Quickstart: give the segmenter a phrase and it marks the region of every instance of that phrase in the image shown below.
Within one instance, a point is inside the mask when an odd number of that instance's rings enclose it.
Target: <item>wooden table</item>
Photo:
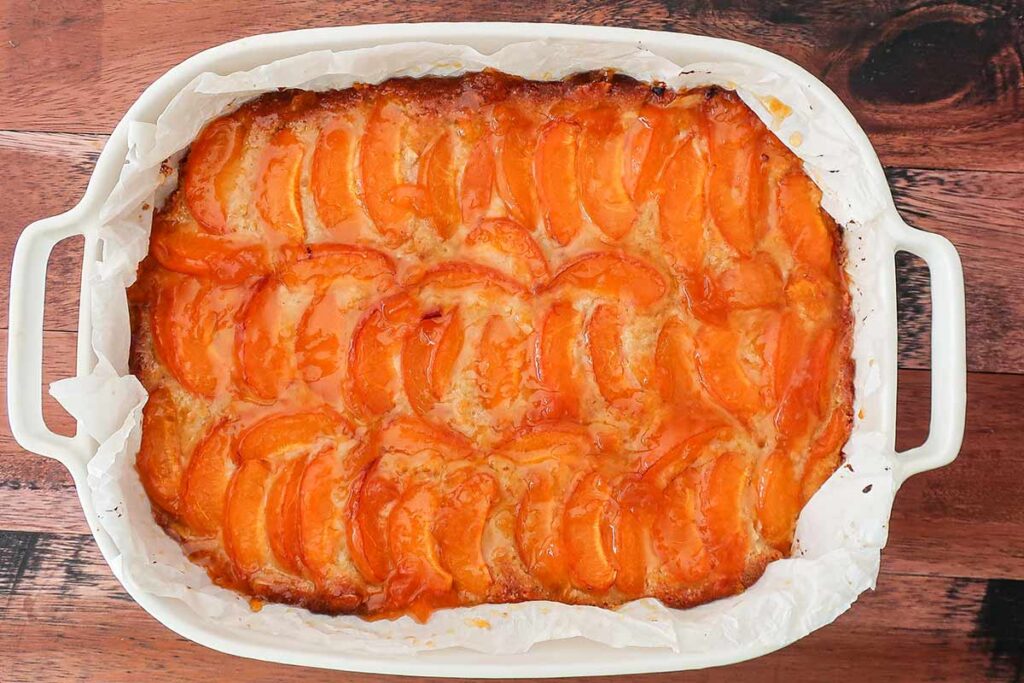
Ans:
[[[819,76],[845,101],[869,134],[888,173],[898,206],[910,224],[948,236],[961,251],[967,284],[969,389],[968,427],[963,449],[954,465],[911,479],[898,494],[877,587],[837,621],[785,650],[743,665],[699,673],[652,676],[644,680],[922,680],[926,678],[1021,680],[1024,657],[1024,454],[1024,111],[1022,56],[1024,8],[1019,1],[935,4],[851,3],[839,0],[798,3],[747,2],[733,9],[661,0],[514,3],[457,1],[396,3],[297,1],[257,10],[243,0],[188,6],[179,2],[6,1],[0,14],[0,159],[3,210],[0,214],[0,270],[8,271],[16,238],[28,222],[69,209],[80,197],[108,133],[145,86],[182,59],[209,46],[251,34],[316,26],[397,21],[487,20],[576,22],[689,32],[743,40],[782,54]],[[267,664],[221,655],[174,636],[135,605],[112,576],[87,529],[70,478],[58,463],[21,451],[2,422],[0,449],[0,681],[81,680],[198,680],[224,678],[257,681],[382,679]],[[910,257],[900,259],[900,446],[906,448],[922,441],[928,422],[928,287],[924,264]],[[51,261],[47,291],[45,381],[73,374],[81,242],[62,243]],[[70,433],[71,419],[50,400],[44,411],[52,427]],[[6,346],[8,288],[0,289],[0,346]]]

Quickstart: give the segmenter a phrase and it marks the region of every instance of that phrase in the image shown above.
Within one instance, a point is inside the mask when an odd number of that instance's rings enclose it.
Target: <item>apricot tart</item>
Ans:
[[[679,92],[599,72],[559,82],[530,82],[491,72],[448,79],[398,80],[331,93],[285,92],[263,96],[205,126],[180,167],[180,185],[153,219],[150,252],[130,293],[133,328],[132,368],[149,391],[136,466],[158,522],[216,582],[259,600],[293,603],[320,612],[424,618],[437,607],[543,599],[608,607],[648,595],[682,608],[739,592],[758,578],[768,563],[789,553],[799,510],[836,468],[851,425],[851,324],[839,229],[820,207],[820,193],[792,154],[733,93],[713,88]]]

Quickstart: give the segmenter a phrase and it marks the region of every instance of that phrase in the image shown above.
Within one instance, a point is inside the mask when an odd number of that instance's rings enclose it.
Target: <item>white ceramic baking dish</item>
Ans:
[[[100,157],[83,200],[69,212],[31,224],[18,240],[12,268],[8,365],[8,409],[13,435],[25,449],[60,460],[73,476],[88,523],[108,563],[117,555],[111,539],[98,523],[86,477],[86,464],[98,447],[80,428],[75,437],[55,435],[44,425],[41,408],[42,328],[45,277],[49,255],[56,242],[78,234],[86,237],[78,334],[77,376],[87,375],[96,363],[91,349],[90,276],[101,246],[95,233],[99,209],[114,187],[127,154],[127,129],[130,121],[152,121],[187,83],[202,72],[231,73],[313,50],[340,50],[411,41],[426,41],[467,45],[486,53],[512,43],[544,38],[642,46],[679,64],[704,61],[735,62],[767,68],[802,85],[826,106],[822,114],[844,130],[869,162],[870,190],[884,199],[888,214],[872,249],[883,255],[905,250],[925,259],[930,269],[932,306],[932,386],[930,434],[923,445],[898,455],[896,485],[911,475],[947,464],[955,458],[961,444],[966,400],[965,323],[962,271],[956,251],[946,239],[905,226],[894,207],[885,177],[867,137],[838,98],[824,85],[800,67],[776,55],[738,42],[690,35],[601,27],[537,24],[470,23],[385,25],[325,28],[257,36],[221,45],[186,60],[151,85],[118,124]],[[128,588],[134,599],[160,622],[185,637],[223,652],[272,661],[355,671],[416,675],[483,677],[538,677],[640,673],[718,666],[759,656],[774,648],[754,643],[733,649],[728,655],[712,652],[705,656],[683,655],[663,649],[628,648],[613,650],[579,638],[543,643],[522,654],[494,656],[456,648],[404,657],[361,655],[297,645],[250,631],[210,626],[179,602]],[[878,427],[886,436],[885,448],[894,450],[897,365],[896,289],[894,259],[888,258],[874,285],[883,309],[881,315],[888,325],[884,351],[877,359],[882,399],[871,408]]]

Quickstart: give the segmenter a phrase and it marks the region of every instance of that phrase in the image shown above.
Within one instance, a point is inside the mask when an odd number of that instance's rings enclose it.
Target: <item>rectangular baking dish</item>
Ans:
[[[896,485],[914,474],[945,465],[955,458],[962,441],[966,396],[965,321],[962,271],[956,250],[945,238],[908,227],[898,216],[881,166],[866,136],[844,105],[826,86],[798,66],[774,54],[741,43],[691,35],[589,26],[500,23],[442,23],[336,27],[254,36],[209,49],[176,66],[147,89],[118,124],[101,154],[83,200],[69,212],[28,225],[18,241],[12,266],[8,368],[8,407],[12,433],[24,449],[59,460],[72,474],[88,523],[107,562],[116,562],[116,548],[98,522],[87,481],[87,464],[98,446],[81,428],[73,438],[54,434],[44,424],[41,406],[43,301],[48,256],[56,242],[75,235],[85,236],[78,337],[77,376],[87,375],[97,363],[91,348],[90,279],[102,245],[96,233],[100,208],[112,190],[128,154],[127,129],[132,121],[152,122],[182,88],[201,72],[231,73],[314,50],[342,50],[403,42],[424,41],[467,45],[487,54],[510,43],[541,39],[583,41],[642,47],[679,64],[707,61],[730,61],[769,69],[801,85],[827,106],[821,114],[843,129],[869,161],[870,190],[885,200],[886,215],[872,250],[886,256],[886,265],[874,284],[887,326],[884,352],[876,359],[882,399],[872,407],[871,419],[886,438],[885,448],[894,451],[897,366],[897,327],[894,253],[905,250],[926,260],[930,270],[932,306],[932,386],[930,434],[923,445],[898,455]],[[545,677],[644,673],[718,666],[757,657],[775,648],[755,643],[741,644],[727,653],[681,654],[662,649],[629,648],[612,649],[578,638],[543,643],[518,655],[489,655],[456,648],[402,657],[362,655],[296,645],[250,631],[208,625],[177,600],[156,597],[126,585],[133,598],[162,624],[188,639],[223,652],[264,660],[351,671],[428,676],[497,677]]]

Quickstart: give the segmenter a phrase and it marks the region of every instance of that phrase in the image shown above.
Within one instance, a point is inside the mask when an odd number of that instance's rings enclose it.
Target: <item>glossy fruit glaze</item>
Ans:
[[[712,88],[678,93],[603,73],[542,84],[487,72],[453,79],[401,80],[329,93],[290,92],[264,96],[211,123],[199,134],[180,170],[180,186],[154,218],[150,253],[130,294],[133,317],[132,367],[149,391],[137,468],[159,522],[216,581],[257,599],[294,603],[322,612],[424,618],[437,607],[543,599],[608,606],[649,595],[680,608],[739,592],[758,578],[768,562],[789,553],[799,510],[837,466],[851,423],[850,315],[840,236],[798,160],[733,93]]]

